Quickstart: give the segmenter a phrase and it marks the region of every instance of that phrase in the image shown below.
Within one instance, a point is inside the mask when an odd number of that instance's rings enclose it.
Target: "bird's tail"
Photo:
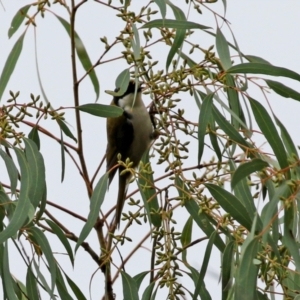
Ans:
[[[119,186],[117,202],[116,207],[116,212],[115,223],[118,228],[119,228],[122,212],[125,200],[128,187],[128,184],[130,179],[130,175],[128,174],[124,174],[119,176]]]

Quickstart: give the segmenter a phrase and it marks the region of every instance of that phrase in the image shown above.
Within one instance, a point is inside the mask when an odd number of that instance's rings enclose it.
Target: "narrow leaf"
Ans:
[[[225,211],[230,214],[233,218],[243,226],[249,230],[251,230],[252,221],[250,216],[246,209],[236,197],[227,191],[220,187],[216,185],[212,184],[205,184],[211,194]]]
[[[119,108],[121,107],[111,105],[95,104],[83,104],[85,105],[78,106],[77,109],[84,112],[91,114],[95,116],[109,118],[117,117],[122,115],[123,113],[123,109]]]
[[[190,216],[184,226],[183,231],[182,229],[181,240],[182,248],[184,248],[190,244],[191,242],[192,236],[193,220],[192,216]],[[185,248],[182,252],[182,259],[185,263],[187,260],[187,251]]]
[[[13,35],[18,29],[24,20],[28,11],[31,6],[31,4],[27,5],[26,5],[19,9],[17,13],[15,15],[12,20],[11,25],[8,31],[8,36],[10,39]]]
[[[75,295],[77,300],[87,300],[83,293],[82,292],[74,282],[68,277],[66,273],[64,273],[65,276],[70,287]]]
[[[142,272],[134,276],[133,279],[136,283],[136,284],[138,291],[143,280],[149,273],[149,271],[145,271],[143,272]]]
[[[231,286],[233,278],[233,272],[232,268],[234,267],[233,261],[234,255],[234,241],[232,241],[227,244],[222,257],[222,300],[226,300],[228,295],[229,289]]]
[[[136,284],[136,283],[133,278],[123,271],[121,271],[122,282],[123,286],[123,299],[138,300],[139,300],[138,291]]]
[[[249,162],[244,163],[239,165],[239,166],[234,173],[232,177],[231,184],[232,189],[234,189],[234,188],[239,181],[255,172],[259,171],[268,166],[268,163],[260,159],[256,158],[257,159],[254,159]]]
[[[26,278],[26,283],[27,295],[29,299],[33,300],[37,300],[41,299],[39,297],[37,285],[37,279],[34,275],[31,269],[31,266],[28,266]]]
[[[15,43],[6,61],[0,77],[0,101],[2,97],[5,89],[10,78],[14,70],[20,55],[23,46],[23,42],[26,31],[19,37],[19,38]]]
[[[245,58],[252,63],[263,63],[271,65],[271,63],[264,59],[260,57],[252,55],[244,55]]]
[[[270,88],[275,92],[280,95],[286,98],[291,98],[300,101],[300,93],[285,85],[279,82],[270,80],[265,80],[265,81]]]
[[[74,32],[75,46],[76,52],[79,59],[83,67],[88,74],[93,85],[95,93],[96,93],[96,101],[99,97],[100,91],[100,85],[94,68],[89,57],[89,56],[83,43],[76,31]],[[57,15],[55,15],[57,18],[61,23],[71,38],[72,37],[71,28],[70,24],[64,19]]]
[[[234,300],[251,300],[256,299],[256,285],[258,270],[258,266],[253,263],[253,261],[256,257],[258,250],[259,242],[257,238],[254,238],[247,246],[244,250],[240,265],[238,268],[236,277],[235,278],[235,291]]]
[[[34,141],[37,146],[38,150],[40,150],[40,140],[38,132],[37,126],[34,126],[28,135],[29,138],[33,141]]]
[[[208,94],[204,99],[201,108],[199,116],[198,125],[198,163],[199,165],[204,151],[204,142],[206,131],[207,126],[209,122],[211,119],[211,115],[212,111],[213,103],[212,99],[214,94]]]
[[[74,258],[72,249],[68,240],[63,232],[58,225],[53,222],[50,220],[46,219],[47,224],[48,224],[59,239],[65,248],[73,266],[74,266]]]
[[[15,195],[16,191],[18,176],[18,171],[13,161],[9,155],[1,149],[0,150],[0,155],[4,161],[6,166],[7,171],[10,179],[10,188],[13,195],[14,193]]]
[[[165,18],[167,9],[166,5],[166,1],[164,0],[154,0],[154,1],[158,6],[160,10],[161,14],[163,18],[164,21]]]
[[[155,281],[153,281],[150,285],[149,284],[143,293],[142,298],[142,300],[149,300],[152,294],[153,290],[155,286]]]
[[[138,184],[139,188],[144,204],[148,217],[151,223],[156,227],[162,226],[161,225],[161,216],[159,210],[159,205],[154,186],[154,182],[151,165],[149,159],[149,152],[148,152],[142,156],[142,162],[144,166],[148,165],[149,166],[145,172],[142,172],[141,176],[139,176],[138,180]]]
[[[214,243],[214,240],[217,235],[217,231],[213,232],[209,239],[206,249],[200,272],[197,284],[195,289],[195,293],[193,299],[194,300],[198,299],[197,298],[197,295],[199,292],[203,284],[209,261],[209,260],[211,256],[212,247]]]
[[[28,231],[34,238],[41,249],[48,263],[50,276],[51,276],[51,282],[52,282],[51,286],[51,290],[53,291],[55,286],[56,278],[56,270],[57,266],[52,252],[51,247],[46,237],[42,231],[38,228],[36,227],[31,227]]]
[[[71,300],[74,299],[70,296],[66,286],[62,275],[57,265],[56,270],[56,284],[57,290],[59,294],[61,299],[67,300]]]
[[[97,184],[94,190],[90,200],[90,211],[88,216],[87,221],[82,230],[80,234],[75,248],[75,253],[78,249],[78,248],[88,235],[93,228],[99,215],[100,208],[102,203],[103,203],[107,187],[108,173],[105,173],[100,179]]]
[[[229,49],[227,41],[221,30],[217,26],[216,39],[216,48],[220,58],[222,64],[225,70],[229,69],[232,65]]]
[[[260,74],[276,76],[281,76],[293,79],[299,81],[300,81],[300,75],[297,73],[288,69],[271,65],[264,63],[241,63],[243,64],[236,65],[227,70],[227,73],[235,73],[256,74]]]
[[[211,29],[211,27],[208,27],[194,22],[186,21],[188,20],[179,19],[173,20],[175,19],[157,19],[155,20],[149,21],[149,22],[145,24],[140,28],[158,28],[162,27],[167,28],[173,28],[181,30],[196,29],[202,29],[200,30],[207,29]]]
[[[196,299],[197,295],[199,295],[201,300],[211,300],[211,297],[209,293],[206,288],[205,284],[204,280],[200,287],[200,289],[197,294],[195,290],[194,292],[191,296]],[[190,270],[192,272],[187,274],[190,276],[194,283],[196,289],[196,287],[199,281],[199,272],[191,266],[188,266],[188,267]]]
[[[31,206],[28,196],[30,185],[30,181],[29,168],[24,153],[19,149],[15,147],[15,151],[21,170],[21,185],[19,197],[17,205],[13,215],[8,225],[5,230],[0,233],[0,244],[7,240],[9,238],[15,235],[22,226],[26,219]]]
[[[252,110],[256,121],[260,129],[269,143],[274,152],[275,155],[282,169],[287,168],[289,165],[286,152],[282,142],[273,122],[271,118],[265,108],[257,101],[253,99],[249,98]],[[289,174],[288,170],[287,172],[288,176]]]
[[[65,150],[64,145],[63,134],[62,130],[60,131],[61,135],[61,144],[60,142],[61,146],[61,182],[63,182],[65,173]]]
[[[68,127],[65,122],[66,121],[63,121],[58,119],[56,120],[60,128],[66,136],[67,136],[72,139],[76,142],[77,142],[77,140]]]

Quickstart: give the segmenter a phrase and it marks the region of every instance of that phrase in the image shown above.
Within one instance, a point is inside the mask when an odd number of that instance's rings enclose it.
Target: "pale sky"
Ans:
[[[288,1],[270,0],[261,1],[257,0],[248,1],[230,0],[227,5],[226,19],[230,21],[232,30],[242,52],[248,54],[259,56],[277,66],[286,67],[300,74],[300,41],[299,37],[300,19],[300,2],[293,0]],[[70,69],[69,42],[65,30],[51,13],[46,13],[45,19],[37,19],[38,61],[43,84],[48,98],[54,107],[65,106],[72,106],[72,85]],[[48,199],[70,208],[83,216],[87,216],[89,207],[86,192],[78,173],[68,158],[64,183],[60,184],[60,149],[58,144],[41,136],[41,150],[46,162]],[[89,1],[79,10],[77,30],[90,56],[92,62],[96,61],[102,48],[98,38],[106,35],[110,41],[118,34],[118,28],[112,11],[103,9],[99,4]],[[36,75],[34,51],[33,30],[29,28],[24,41],[23,51],[3,97],[2,101],[9,98],[8,90],[20,91],[22,102],[28,102],[30,93],[41,94]],[[88,159],[88,168],[91,175],[105,153],[106,141],[105,120],[82,113],[85,149]],[[9,41],[7,35],[11,20],[18,8],[28,3],[27,1],[20,1],[1,0],[5,10],[0,7],[0,73],[13,44],[26,27],[22,27]],[[276,116],[285,124],[296,144],[300,144],[298,117],[300,110],[297,101],[279,97],[273,93],[269,97]],[[88,298],[90,277],[97,268],[92,260],[81,248],[76,255],[74,274],[68,260],[62,255],[55,256]],[[115,62],[96,70],[102,88],[99,103],[109,104],[111,97],[103,92],[114,89],[115,78],[127,65]],[[221,289],[219,282],[219,254],[216,250],[215,260],[210,265],[206,285],[213,299],[220,299]],[[132,276],[149,268],[149,251],[141,248],[125,270]],[[96,97],[89,80],[85,80],[80,90],[81,103],[93,103]],[[103,291],[103,274],[99,271],[93,279],[91,286],[92,299],[99,299],[99,288],[101,296]],[[54,209],[49,209],[65,222],[74,233],[78,234],[84,224],[73,220]],[[192,14],[190,19],[201,24],[215,27],[215,20],[207,10],[203,10],[204,15]],[[198,269],[201,265],[206,243],[191,250],[190,261]],[[24,264],[11,256],[11,270],[15,276],[24,281]],[[104,210],[110,208],[115,198],[114,190],[117,186],[115,182],[103,205]],[[199,34],[200,39],[197,43],[205,47],[213,44],[213,40],[205,34]],[[282,78],[273,78],[299,91],[300,83]],[[97,252],[99,248],[96,236],[93,231],[87,240]],[[54,252],[64,251],[56,239],[51,239],[51,245]],[[59,131],[56,125],[48,121],[45,126],[59,137]],[[222,0],[217,3],[209,7],[223,15]],[[129,235],[143,235],[148,229],[148,225],[143,225],[139,232],[129,231]],[[57,5],[50,7],[62,17],[67,18],[67,14]],[[69,123],[74,126],[73,110],[69,110],[66,115]],[[122,248],[123,258],[133,248],[132,244]],[[121,290],[121,278],[113,288],[118,295]],[[233,41],[229,32],[224,25],[222,29],[228,40]],[[256,100],[265,101],[256,90],[252,94],[257,96]],[[183,225],[178,214],[177,216],[179,230]],[[134,5],[149,2],[133,0]],[[204,236],[199,230],[199,236],[193,236],[194,239]],[[118,53],[111,53],[108,58],[115,57]],[[174,4],[178,5],[182,2],[173,0]],[[149,103],[150,99],[145,96],[145,102]],[[79,77],[84,73],[80,68]],[[162,69],[165,63],[161,59]],[[141,292],[146,287],[142,285]],[[4,180],[0,174],[0,181]],[[0,166],[3,170],[2,160]],[[195,163],[194,157],[191,164]],[[169,8],[168,13],[172,16]],[[133,244],[138,242],[137,238]],[[116,256],[115,261],[119,261]]]

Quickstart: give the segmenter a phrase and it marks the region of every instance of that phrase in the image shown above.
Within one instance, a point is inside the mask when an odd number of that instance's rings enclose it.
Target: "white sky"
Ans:
[[[228,5],[226,18],[230,21],[232,29],[243,53],[260,56],[277,66],[286,67],[300,74],[300,62],[299,58],[300,48],[299,32],[300,24],[300,2],[295,0],[285,1],[269,0],[261,1],[255,0],[251,1],[231,0]],[[37,19],[38,56],[40,71],[45,91],[53,106],[72,106],[72,85],[70,69],[69,41],[65,31],[52,14],[46,13],[45,20]],[[60,149],[57,143],[41,138],[41,150],[46,162],[48,199],[71,209],[84,216],[88,215],[88,201],[84,186],[77,171],[68,157],[64,184],[60,184]],[[102,51],[102,45],[98,39],[106,35],[110,42],[117,34],[119,28],[111,12],[96,3],[89,1],[78,12],[77,31],[82,39],[92,61],[96,61]],[[21,92],[20,102],[29,101],[29,93],[40,94],[34,62],[33,31],[31,27],[26,35],[22,54],[2,100],[8,99],[8,90]],[[82,113],[85,148],[89,172],[91,175],[104,155],[106,145],[105,120]],[[9,41],[7,35],[11,20],[17,9],[29,2],[1,0],[6,10],[0,9],[0,72],[13,45],[24,29],[20,29]],[[286,126],[297,145],[300,143],[298,119],[299,105],[296,101],[279,97],[272,93],[269,97],[275,113]],[[96,267],[94,263],[84,251],[80,249],[77,254],[74,272],[71,276],[88,298],[89,280]],[[111,98],[103,91],[114,89],[115,77],[127,66],[118,62],[104,66],[96,71],[101,85],[101,96],[99,102],[108,104]],[[205,284],[213,299],[220,299],[221,287],[218,281],[219,255],[216,251],[215,263],[210,266],[208,279]],[[132,276],[149,268],[148,250],[141,249],[127,266],[126,271]],[[82,103],[94,103],[95,96],[89,80],[87,78],[80,89],[80,98]],[[103,291],[103,275],[98,271],[92,282],[92,299],[99,299],[99,288],[101,296]],[[74,233],[79,233],[83,224],[73,220],[53,209],[49,210],[63,220]],[[204,244],[196,246],[189,256],[195,268],[199,268],[203,259]],[[215,26],[215,20],[208,11],[203,10],[204,15],[192,15],[193,20],[201,24]],[[24,281],[23,265],[14,258],[10,260],[12,273]],[[116,182],[104,203],[104,210],[111,207],[115,197],[113,193]],[[203,33],[197,44],[208,46],[214,42]],[[96,236],[93,231],[87,240],[97,252],[98,245]],[[300,86],[299,82],[274,78],[297,90]],[[61,255],[57,255],[58,260],[65,266],[67,272],[71,271],[70,263]],[[223,9],[222,0],[210,7],[222,14]],[[59,132],[57,126],[47,122],[45,126],[58,136]],[[56,5],[50,8],[66,19],[66,13]],[[73,110],[69,110],[67,116],[68,123],[74,125]],[[53,239],[53,251],[63,251],[57,241]],[[138,228],[140,237],[147,231],[149,225],[144,225],[145,228]],[[132,245],[122,248],[123,257],[130,251]],[[256,99],[265,103],[260,94],[255,91]],[[221,28],[231,42],[232,40],[227,29]],[[116,294],[121,291],[120,282],[115,288]],[[135,5],[148,2],[133,0]],[[128,234],[134,237],[136,233],[131,229]],[[178,214],[179,229],[183,226]],[[174,4],[178,5],[182,2],[173,0]],[[116,54],[109,54],[108,58],[113,58]],[[83,74],[80,66],[79,77]],[[203,236],[199,231],[199,235],[194,238]],[[138,239],[132,243],[138,243]]]

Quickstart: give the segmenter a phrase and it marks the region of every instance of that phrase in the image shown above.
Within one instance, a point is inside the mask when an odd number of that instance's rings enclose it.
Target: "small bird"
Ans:
[[[118,168],[112,169],[116,165],[118,164],[118,154],[121,154],[121,160],[125,162],[128,157],[132,164],[132,168],[137,168],[144,153],[150,145],[153,135],[153,129],[151,119],[142,99],[142,88],[140,82],[137,88],[134,81],[130,81],[126,92],[120,96],[115,96],[110,104],[121,107],[124,111],[122,115],[116,118],[107,118],[107,147],[106,151],[107,171],[110,171],[109,176],[109,186]],[[125,169],[120,165],[118,169],[119,175],[119,186],[116,209],[116,217],[115,222],[116,226],[119,226],[120,220],[129,182],[132,176],[130,172],[121,175],[120,173]]]

